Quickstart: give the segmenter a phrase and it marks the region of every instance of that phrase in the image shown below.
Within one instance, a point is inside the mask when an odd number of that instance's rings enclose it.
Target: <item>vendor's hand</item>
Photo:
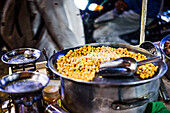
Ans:
[[[115,8],[120,12],[122,12],[128,9],[128,6],[126,2],[123,1],[125,0],[118,0],[115,4]]]

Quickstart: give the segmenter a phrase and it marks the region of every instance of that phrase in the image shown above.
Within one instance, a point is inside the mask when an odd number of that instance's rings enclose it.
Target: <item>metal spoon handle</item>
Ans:
[[[104,68],[116,67],[124,62],[122,61],[124,60],[121,60],[117,61],[113,61],[115,62],[108,61],[110,62],[105,62],[101,63],[99,68],[101,69]]]
[[[106,62],[104,62],[100,64],[99,69],[113,68],[120,67],[126,67],[130,65],[129,62],[125,61],[122,59],[119,60],[115,61],[117,60],[113,60]]]
[[[160,56],[155,56],[157,57],[148,58],[148,59],[137,62],[138,67],[140,65],[141,65],[149,63],[154,62],[160,59]]]

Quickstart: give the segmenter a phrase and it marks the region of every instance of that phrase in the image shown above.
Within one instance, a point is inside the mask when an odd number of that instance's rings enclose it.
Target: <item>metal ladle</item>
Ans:
[[[110,77],[108,76],[112,77],[127,76],[127,77],[131,76],[136,72],[137,68],[137,66],[149,63],[154,62],[160,59],[160,57],[158,56],[150,58],[148,58],[148,59],[137,62],[134,58],[130,57],[123,57],[116,59],[101,63],[99,67],[99,72],[100,76],[106,77]]]

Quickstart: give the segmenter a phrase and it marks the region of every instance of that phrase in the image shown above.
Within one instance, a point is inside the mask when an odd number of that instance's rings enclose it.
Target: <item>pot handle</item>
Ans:
[[[149,99],[145,98],[136,98],[132,99],[129,99],[121,101],[113,102],[111,106],[112,109],[117,110],[123,110],[132,108],[140,106],[145,104],[149,102]]]

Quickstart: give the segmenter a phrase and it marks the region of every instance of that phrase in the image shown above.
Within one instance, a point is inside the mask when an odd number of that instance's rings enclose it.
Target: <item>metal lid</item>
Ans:
[[[18,49],[13,50],[9,52],[8,52],[1,57],[1,60],[5,63],[10,65],[14,65],[25,64],[32,63],[38,60],[41,54],[41,51],[37,49],[29,48],[20,48]],[[28,50],[32,52],[32,55],[28,57],[24,54],[27,50],[28,52]]]
[[[43,93],[53,94],[58,92],[59,91],[59,87],[58,87],[55,85],[48,85],[50,86],[46,86],[43,91],[45,92]]]
[[[49,79],[47,75],[40,73],[36,72],[20,71],[22,72],[17,72],[10,75],[7,75],[3,77],[0,81],[0,91],[11,94],[16,94],[31,93],[42,90],[48,83],[49,81]]]

